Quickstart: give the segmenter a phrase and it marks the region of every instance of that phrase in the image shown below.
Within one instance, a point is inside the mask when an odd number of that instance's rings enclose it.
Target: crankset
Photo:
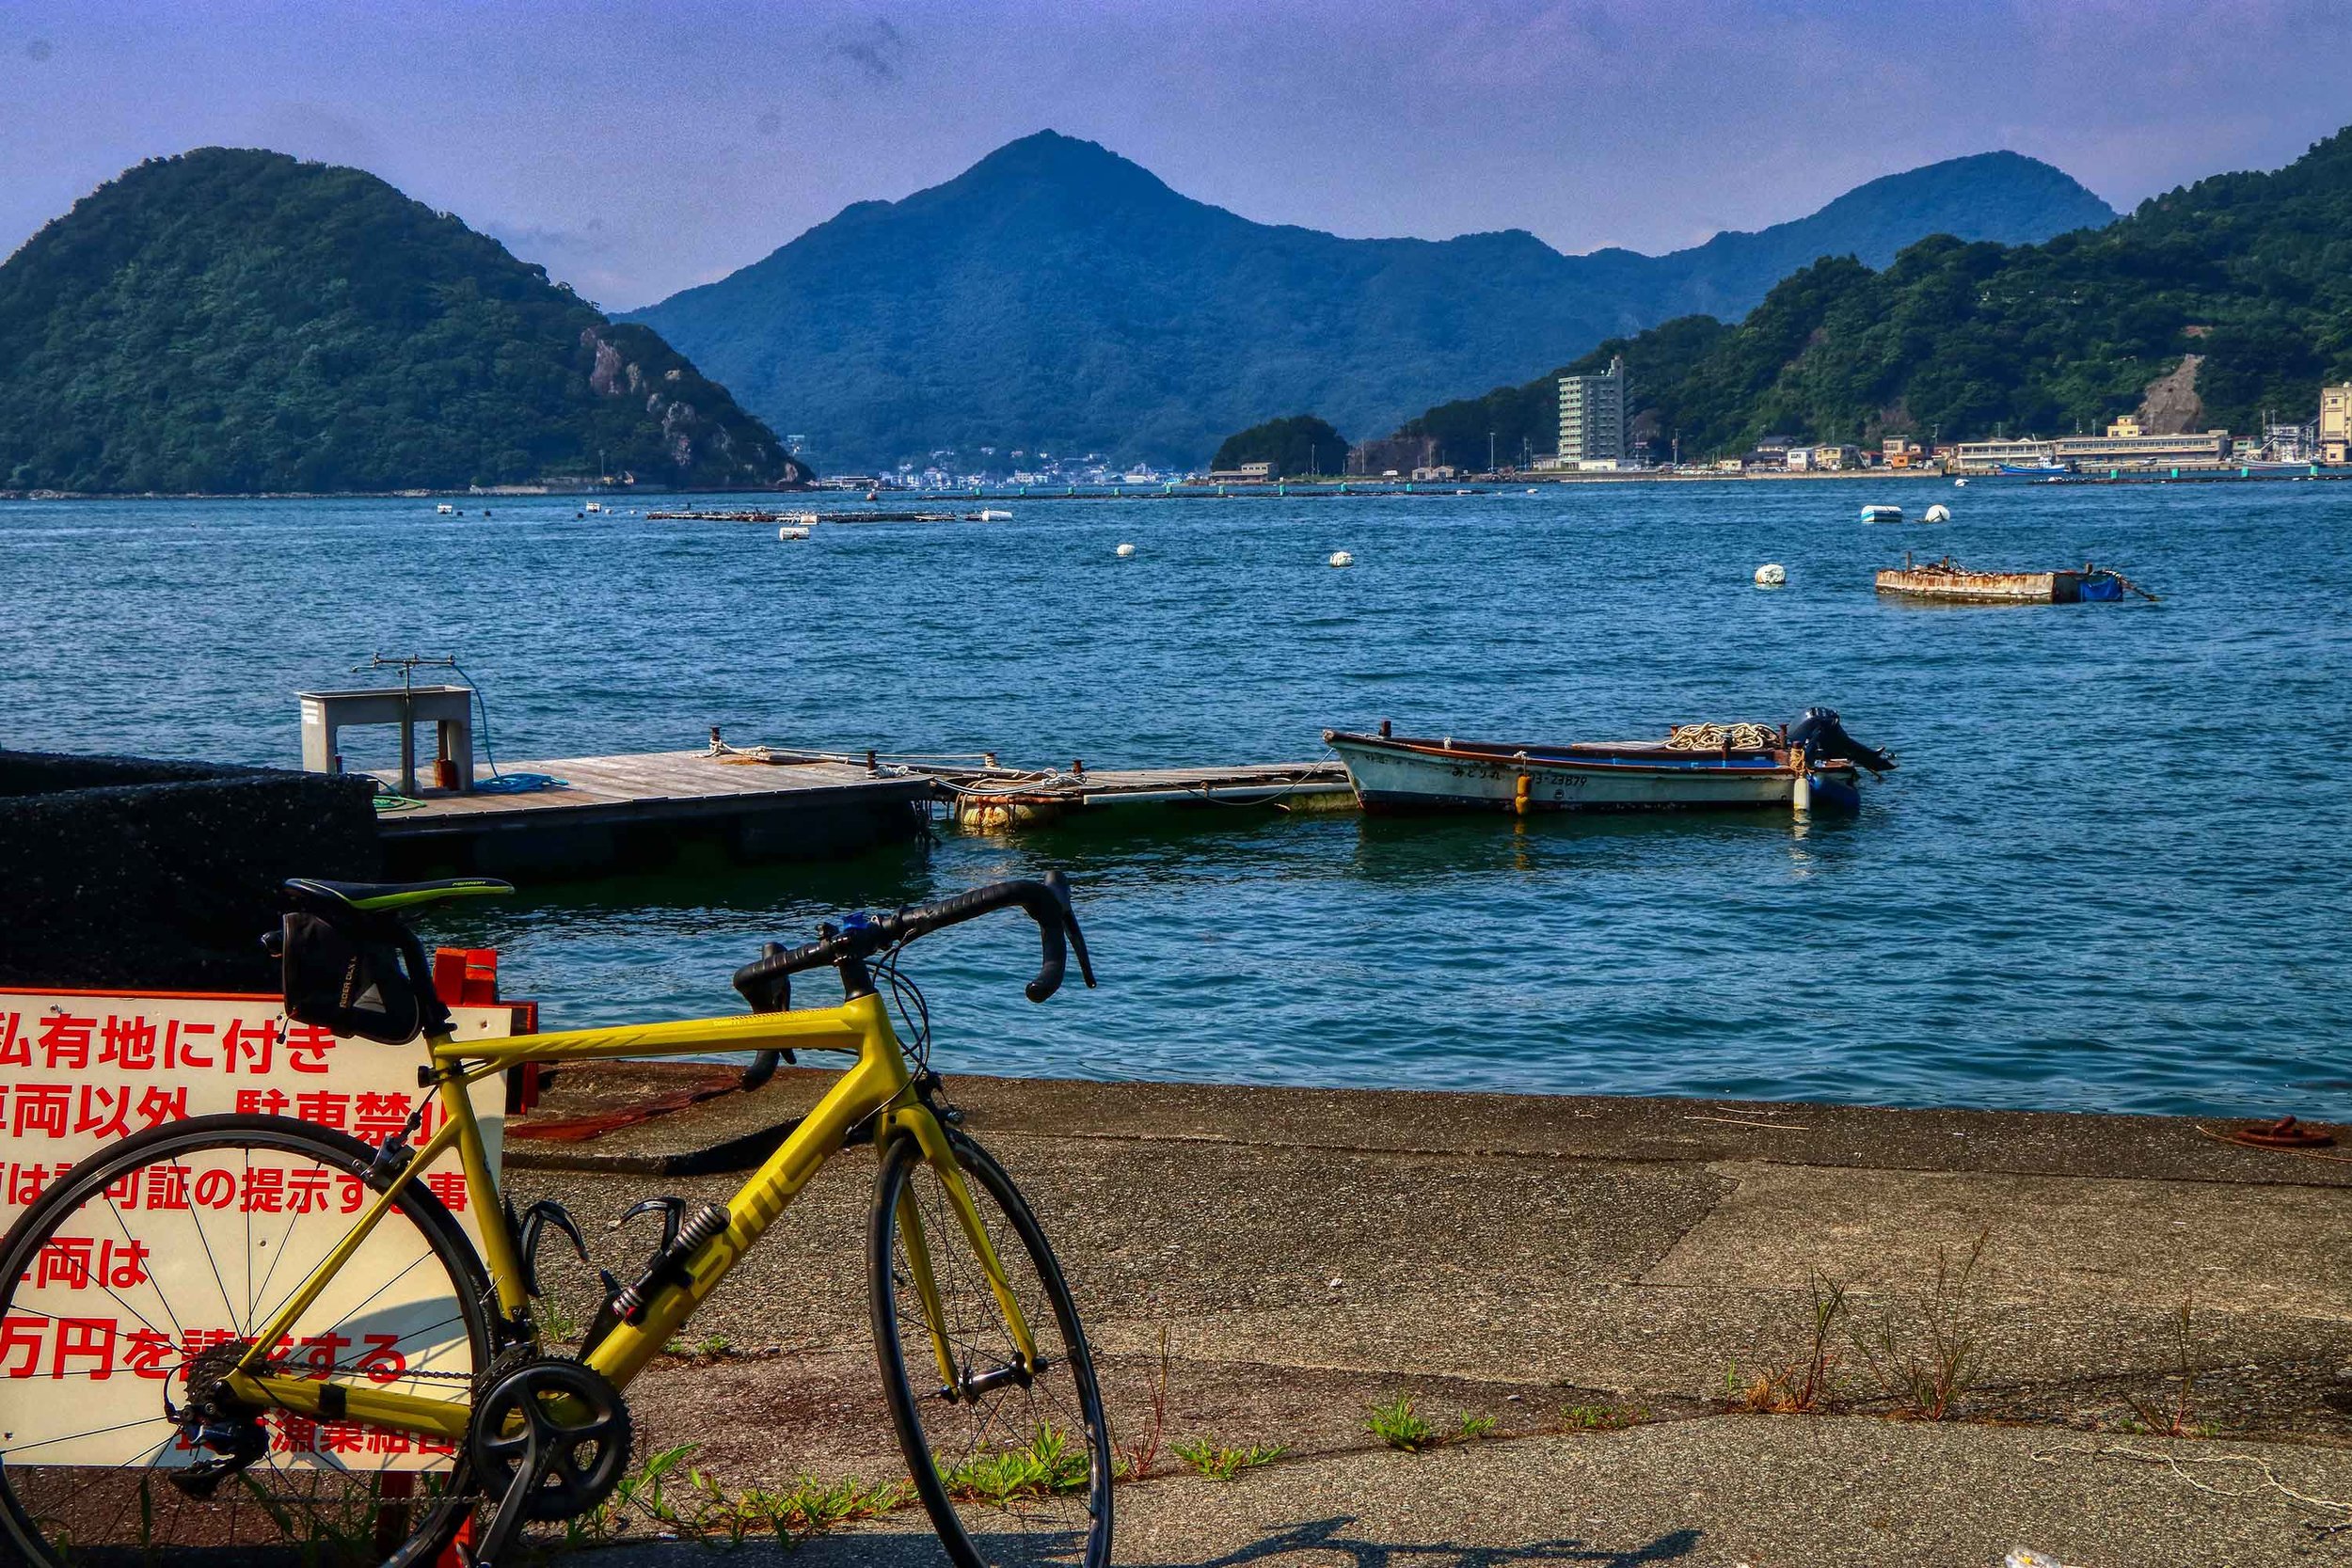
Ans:
[[[525,1524],[577,1517],[607,1498],[620,1481],[630,1451],[631,1423],[625,1399],[605,1377],[578,1361],[529,1359],[496,1376],[474,1402],[468,1444],[483,1492],[501,1500],[473,1556],[475,1568],[492,1568],[505,1560]]]

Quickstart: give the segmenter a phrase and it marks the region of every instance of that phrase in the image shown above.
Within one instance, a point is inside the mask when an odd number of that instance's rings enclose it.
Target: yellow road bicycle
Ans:
[[[312,1122],[253,1114],[192,1117],[113,1144],[56,1180],[0,1245],[0,1561],[43,1564],[431,1563],[452,1546],[475,1565],[509,1563],[612,1496],[630,1466],[631,1421],[624,1393],[832,1155],[868,1143],[881,1156],[867,1239],[871,1323],[887,1405],[918,1497],[957,1568],[1107,1562],[1112,1540],[1111,1447],[1089,1350],[1051,1245],[1003,1168],[960,1128],[927,1064],[928,1020],[898,958],[915,938],[999,909],[1025,911],[1041,932],[1043,964],[1025,993],[1041,1003],[1060,987],[1069,952],[1095,983],[1066,885],[1057,873],[822,929],[815,943],[768,952],[734,975],[750,1015],[457,1042],[403,911],[440,898],[512,890],[484,878],[403,885],[294,881],[282,931],[290,1017],[390,1042],[427,1037],[415,1115],[378,1147]],[[551,1202],[515,1213],[485,1154],[473,1092],[516,1063],[755,1052],[753,1078],[803,1050],[852,1053],[856,1061],[725,1204],[660,1199],[664,1237],[634,1281],[604,1276],[608,1297],[573,1352],[542,1334],[536,1251],[551,1229],[586,1254],[572,1218]],[[790,974],[833,967],[846,993],[840,1006],[790,1010]],[[419,1176],[453,1148],[463,1178]],[[879,987],[889,990],[913,1039],[903,1042]],[[478,1251],[441,1194],[474,1217]]]

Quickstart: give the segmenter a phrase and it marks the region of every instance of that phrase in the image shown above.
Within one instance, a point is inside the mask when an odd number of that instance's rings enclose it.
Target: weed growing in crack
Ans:
[[[1821,1409],[1834,1393],[1839,1355],[1833,1347],[1848,1311],[1846,1289],[1815,1268],[1809,1270],[1810,1323],[1800,1355],[1743,1383],[1736,1362],[1726,1377],[1726,1400],[1735,1409],[1752,1413],[1809,1413]]]
[[[639,1517],[649,1524],[655,1536],[739,1546],[754,1533],[772,1533],[781,1547],[790,1548],[842,1523],[886,1513],[912,1503],[916,1494],[907,1482],[870,1484],[854,1478],[827,1482],[804,1475],[788,1488],[733,1488],[690,1463],[698,1445],[686,1444],[654,1453],[626,1476],[608,1499],[587,1514],[565,1523],[566,1545],[577,1546],[623,1539]]]
[[[1370,1406],[1366,1425],[1368,1431],[1391,1448],[1409,1452],[1417,1451],[1429,1444],[1435,1430],[1418,1412],[1411,1398],[1401,1394],[1386,1403],[1375,1402]]]
[[[2140,1427],[2153,1434],[2173,1438],[2208,1436],[2210,1429],[2191,1421],[2197,1374],[2192,1356],[2192,1294],[2185,1294],[2180,1307],[2169,1322],[2176,1365],[2170,1400],[2130,1397],[2126,1400]]]
[[[1272,1462],[1286,1450],[1279,1445],[1254,1445],[1245,1448],[1235,1448],[1219,1444],[1213,1438],[1181,1441],[1173,1445],[1172,1451],[1203,1478],[1220,1481],[1230,1481],[1244,1470]]]
[[[1564,1428],[1568,1431],[1616,1431],[1646,1421],[1652,1414],[1647,1406],[1625,1404],[1579,1404],[1564,1406],[1562,1416]]]
[[[1849,1325],[1849,1340],[1899,1414],[1927,1420],[1945,1420],[1976,1384],[1982,1372],[1982,1294],[1978,1275],[1991,1232],[1986,1226],[1956,1268],[1947,1250],[1938,1248],[1934,1280],[1907,1313],[1890,1303],[1867,1333]]]
[[[1041,1421],[1021,1446],[971,1455],[951,1465],[935,1461],[941,1480],[950,1497],[960,1500],[986,1502],[1000,1507],[1018,1497],[1049,1495],[1083,1489],[1088,1478],[1088,1461],[1082,1446],[1073,1448],[1065,1433]]]
[[[1170,1368],[1168,1328],[1164,1325],[1158,1330],[1158,1364],[1152,1386],[1150,1421],[1144,1435],[1136,1441],[1116,1447],[1114,1471],[1120,1479],[1137,1481],[1149,1480],[1157,1466],[1165,1431]]]

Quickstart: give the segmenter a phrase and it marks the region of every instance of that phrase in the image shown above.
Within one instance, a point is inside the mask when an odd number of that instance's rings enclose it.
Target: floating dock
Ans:
[[[513,780],[538,775],[559,782],[550,787],[508,792],[485,776],[469,792],[425,790],[413,797],[391,796],[379,809],[378,824],[387,860],[399,874],[448,871],[533,876],[587,876],[660,866],[689,844],[706,843],[735,862],[827,859],[919,836],[938,811],[963,828],[985,831],[1050,824],[1074,815],[1124,806],[1346,810],[1357,804],[1344,769],[1336,761],[1096,770],[1075,761],[1069,769],[1028,770],[953,762],[725,748],[721,750],[564,758],[509,764],[502,771]],[[396,789],[396,774],[376,775]]]
[[[935,774],[953,822],[981,832],[1046,824],[1078,814],[1120,807],[1153,805],[1184,808],[1254,807],[1291,810],[1353,810],[1357,803],[1345,770],[1336,760],[1300,763],[1090,770],[1080,766],[1041,774],[998,768],[964,771],[940,769]]]
[[[398,874],[445,869],[487,874],[592,875],[665,864],[687,844],[708,843],[735,861],[815,860],[853,854],[882,843],[914,839],[925,832],[938,787],[928,775],[877,773],[851,764],[820,761],[767,767],[698,751],[555,759],[509,764],[507,775],[545,774],[561,785],[529,792],[423,792],[413,804],[379,811],[378,824],[387,860]]]

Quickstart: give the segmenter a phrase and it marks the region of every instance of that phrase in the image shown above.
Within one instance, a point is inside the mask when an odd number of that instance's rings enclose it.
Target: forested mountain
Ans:
[[[2320,383],[2352,378],[2352,130],[2344,131],[2278,172],[2220,175],[2151,199],[2116,225],[2018,247],[1934,237],[1906,248],[1882,272],[1849,259],[1822,260],[1785,279],[1735,327],[1697,317],[1604,343],[1562,371],[1597,369],[1615,352],[1627,359],[1637,420],[1661,458],[1677,431],[1685,459],[1737,451],[1764,435],[1870,442],[1891,433],[1956,438],[2093,428],[2140,407],[2159,380],[2169,394],[2150,413],[2166,428],[2256,430],[2265,409],[2300,421],[2313,418]],[[1504,430],[1502,451],[1555,445],[1556,375],[1430,409],[1399,434],[1434,436],[1457,457],[1483,456],[1488,429]]]
[[[804,433],[826,467],[867,467],[950,447],[977,464],[980,446],[1199,465],[1226,432],[1309,407],[1348,431],[1386,429],[1444,390],[1527,376],[1597,342],[1694,309],[1742,312],[1792,268],[1820,255],[1851,253],[1883,264],[1902,245],[1938,230],[2007,241],[2037,239],[2113,215],[2098,198],[2055,168],[2010,153],[1962,159],[1870,182],[1804,220],[1653,259],[1619,249],[1569,258],[1518,230],[1440,241],[1346,239],[1307,229],[1259,224],[1176,193],[1145,169],[1093,144],[1044,132],[1001,148],[956,179],[897,202],[859,202],[747,268],[639,312],[779,429]]]
[[[0,488],[103,492],[326,491],[460,486],[630,471],[643,483],[765,486],[802,473],[771,433],[645,326],[617,324],[495,243],[361,170],[304,163],[269,151],[208,149],[140,165],[78,202],[0,265]]]
[[[1214,469],[1231,470],[1257,461],[1270,462],[1277,477],[1343,474],[1349,444],[1345,437],[1325,420],[1311,415],[1295,415],[1269,420],[1227,437],[1217,448],[1209,466]]]

